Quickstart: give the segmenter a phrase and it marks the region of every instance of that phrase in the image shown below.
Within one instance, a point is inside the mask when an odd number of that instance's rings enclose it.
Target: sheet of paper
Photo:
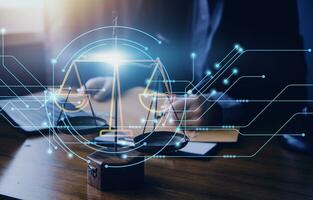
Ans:
[[[205,155],[213,148],[216,146],[216,143],[212,143],[196,142],[189,142],[185,147],[179,150],[180,152],[191,153],[189,154]]]

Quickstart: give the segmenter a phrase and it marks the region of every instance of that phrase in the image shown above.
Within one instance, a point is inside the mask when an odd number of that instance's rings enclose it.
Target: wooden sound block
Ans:
[[[139,152],[135,150],[124,148],[118,148],[117,152],[126,151],[130,151],[125,153],[106,153],[97,151],[97,152],[91,154],[86,158],[90,161],[87,168],[87,180],[88,184],[98,189],[103,191],[118,190],[133,189],[140,186],[144,181],[144,156]],[[101,149],[104,151],[114,152],[114,148],[109,149]]]

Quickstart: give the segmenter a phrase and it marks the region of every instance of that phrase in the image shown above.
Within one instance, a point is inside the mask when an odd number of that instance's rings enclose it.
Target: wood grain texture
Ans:
[[[0,194],[17,198],[28,199],[156,199],[313,199],[313,166],[312,157],[293,153],[282,149],[277,138],[272,141],[258,154],[252,158],[239,158],[235,159],[225,158],[214,158],[201,160],[181,158],[151,159],[145,164],[145,183],[143,187],[134,190],[113,192],[101,192],[87,185],[86,172],[86,163],[76,158],[69,159],[63,151],[57,150],[50,157],[47,153],[47,141],[41,136],[22,137],[18,130],[8,126],[6,122],[0,122]],[[261,147],[268,138],[258,137],[242,137],[239,144],[222,147],[218,155],[230,154],[251,155]],[[86,157],[90,152],[80,145],[72,145],[73,149]],[[60,137],[70,137],[61,134]]]
[[[47,142],[41,137],[30,137],[26,139],[19,138],[15,139],[8,136],[0,136],[0,193],[9,196],[26,199],[156,199],[167,198],[182,199],[313,199],[313,166],[312,157],[291,153],[280,148],[279,144],[276,140],[272,142],[259,154],[255,158],[226,159],[220,158],[201,160],[176,158],[168,159],[153,159],[147,162],[145,168],[146,178],[144,187],[137,190],[113,192],[101,192],[87,185],[86,180],[86,164],[77,158],[68,159],[64,152],[57,151],[49,157],[46,152]],[[219,155],[233,153],[250,154],[265,142],[257,139],[243,138],[239,146],[222,148]],[[6,129],[6,131],[15,131]]]

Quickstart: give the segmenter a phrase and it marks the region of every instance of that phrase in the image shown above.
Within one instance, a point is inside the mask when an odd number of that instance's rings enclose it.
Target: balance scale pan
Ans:
[[[57,124],[57,128],[59,132],[67,134],[89,134],[98,133],[99,131],[104,129],[108,129],[109,127],[107,123],[104,119],[98,117],[86,116],[77,116],[73,117],[69,117],[63,120],[58,121]]]
[[[155,132],[150,132],[144,133],[135,137],[134,140],[135,146],[138,151],[145,153],[155,153],[161,150],[162,149],[161,153],[163,153],[175,151],[180,149],[186,146],[189,141],[189,139],[186,135],[179,133],[172,132],[166,131],[153,131]]]

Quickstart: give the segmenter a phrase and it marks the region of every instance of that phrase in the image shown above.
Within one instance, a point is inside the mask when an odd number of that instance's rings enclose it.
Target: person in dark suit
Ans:
[[[133,26],[157,36],[163,43],[159,56],[166,65],[171,79],[193,80],[189,54],[194,51],[196,55],[195,64],[195,84],[205,76],[206,71],[210,70],[213,74],[219,71],[213,67],[218,62],[222,60],[235,44],[239,44],[244,49],[303,49],[302,39],[299,33],[297,6],[296,1],[272,1],[268,0],[258,1],[240,0],[236,1],[226,0],[173,0],[169,1],[163,0],[139,0],[135,1],[116,1],[116,9],[119,13],[119,18],[125,18],[128,26]],[[232,65],[238,70],[239,76],[231,78],[232,83],[240,76],[260,76],[265,75],[266,79],[242,79],[224,94],[230,84],[223,84],[223,80],[230,72],[222,76],[209,88],[202,92],[206,95],[213,91],[217,91],[215,95],[209,95],[211,100],[215,100],[222,95],[224,96],[209,111],[205,112],[211,106],[213,101],[208,101],[203,97],[193,98],[187,101],[187,109],[195,109],[200,105],[200,109],[187,115],[187,120],[190,119],[189,126],[210,126],[233,125],[249,130],[258,130],[255,132],[274,132],[296,112],[301,110],[301,105],[294,103],[287,103],[283,104],[273,103],[254,120],[253,120],[272,99],[289,84],[300,84],[305,83],[306,69],[303,52],[269,51],[247,52]],[[277,98],[282,100],[295,99],[306,99],[306,90],[302,87],[291,88]],[[99,88],[103,87],[110,88],[105,78],[90,79],[87,83],[87,88]],[[109,91],[101,92],[94,94],[99,99],[104,98]],[[183,108],[184,102],[179,100],[173,104],[178,109]],[[237,103],[235,99],[248,99],[252,103]],[[185,87],[173,85],[174,91],[184,91]]]

